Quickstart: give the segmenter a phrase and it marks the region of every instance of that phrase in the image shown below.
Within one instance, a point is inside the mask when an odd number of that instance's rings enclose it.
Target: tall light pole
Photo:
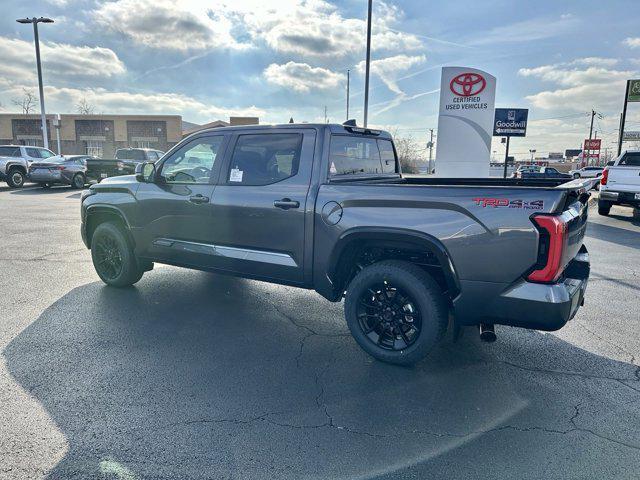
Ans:
[[[367,127],[368,121],[368,112],[369,90],[370,63],[371,51],[371,32],[372,10],[372,0],[368,0],[368,9],[367,30],[366,53],[365,85],[364,100],[364,127]]]
[[[347,73],[347,80],[346,101],[346,120],[349,120],[349,111],[350,91],[350,71],[348,68]]]
[[[48,136],[44,99],[40,54],[38,30],[38,23],[53,23],[54,20],[44,17],[38,18],[34,17],[32,18],[24,18],[15,20],[19,23],[26,24],[33,24],[37,68],[39,87],[40,104],[43,139],[44,147],[49,149]]]

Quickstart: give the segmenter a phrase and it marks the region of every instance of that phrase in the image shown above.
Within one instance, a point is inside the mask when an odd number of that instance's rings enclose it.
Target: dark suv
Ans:
[[[198,131],[174,147],[160,161],[139,164],[136,175],[105,179],[82,194],[82,238],[90,250],[97,273],[106,284],[121,287],[134,284],[157,262],[313,289],[332,302],[345,298],[345,316],[352,334],[363,349],[380,360],[402,364],[413,363],[426,355],[447,330],[451,315],[455,326],[480,325],[483,332],[491,332],[494,323],[545,330],[557,330],[573,317],[582,303],[589,273],[589,256],[582,242],[587,221],[588,179],[562,184],[563,180],[403,178],[390,134],[349,125],[291,124],[274,126],[250,126]]]

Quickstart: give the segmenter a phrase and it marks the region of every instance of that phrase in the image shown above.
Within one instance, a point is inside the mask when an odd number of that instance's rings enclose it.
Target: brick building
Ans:
[[[64,114],[60,115],[59,127],[56,127],[55,115],[50,113],[47,117],[50,149],[58,153],[57,132],[60,136],[60,149],[63,154],[88,154],[100,157],[113,157],[116,149],[127,147],[144,147],[166,151],[182,139],[182,118],[178,115],[92,115]],[[0,145],[4,144],[43,145],[40,114],[25,115],[21,114],[0,114]]]

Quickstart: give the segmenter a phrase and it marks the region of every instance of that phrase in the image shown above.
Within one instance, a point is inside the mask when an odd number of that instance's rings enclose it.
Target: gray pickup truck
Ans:
[[[355,339],[362,348],[378,360],[399,364],[413,364],[429,353],[448,328],[476,325],[491,339],[494,324],[555,331],[573,317],[583,300],[589,274],[589,257],[583,241],[587,220],[589,181],[494,179],[455,179],[402,176],[391,136],[385,132],[345,125],[291,124],[272,126],[249,126],[199,131],[180,142],[159,161],[139,164],[135,175],[105,179],[82,193],[81,232],[99,277],[108,285],[123,287],[136,283],[154,262],[228,274],[315,290],[329,301],[345,300],[345,319]]]

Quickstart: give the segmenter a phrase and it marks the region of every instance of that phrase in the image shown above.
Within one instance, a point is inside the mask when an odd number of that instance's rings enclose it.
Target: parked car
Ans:
[[[85,162],[86,156],[70,156],[68,157],[50,159],[40,162],[33,162],[29,168],[29,179],[44,188],[47,188],[55,184],[70,185],[74,188],[79,189],[84,188],[86,181],[86,169]]]
[[[573,178],[573,176],[569,174],[560,172],[556,168],[552,167],[542,167],[537,171],[523,171],[518,178],[527,179],[541,179],[539,178],[563,179],[568,180]]]
[[[512,177],[515,178],[522,178],[522,173],[525,172],[537,172],[539,171],[541,167],[536,165],[520,165],[513,174]]]
[[[45,148],[19,145],[0,145],[0,157],[4,157],[0,171],[0,180],[6,181],[11,188],[20,188],[24,185],[28,172],[29,165],[35,161],[40,161],[44,159],[61,159],[62,157]]]
[[[138,163],[149,161],[157,161],[165,153],[159,150],[144,148],[124,148],[116,150],[114,159],[104,158],[93,158],[87,161],[87,178],[91,181],[95,181],[99,182],[106,178],[117,176],[133,174]]]
[[[403,177],[390,134],[351,125],[288,124],[276,126],[251,126],[201,130],[178,143],[159,161],[139,164],[136,175],[110,178],[83,191],[81,206],[81,233],[99,277],[107,284],[119,288],[135,284],[157,262],[313,289],[330,301],[345,299],[345,319],[357,343],[375,359],[398,364],[413,364],[430,352],[448,328],[450,314],[456,326],[480,325],[481,338],[492,339],[494,323],[543,330],[557,330],[573,317],[583,301],[589,273],[589,257],[583,241],[587,220],[590,181],[539,180],[540,188],[520,179]]]
[[[605,168],[600,181],[600,192],[598,204],[598,214],[608,216],[613,205],[625,205],[640,209],[640,150],[625,151],[615,160],[613,165]]]
[[[574,178],[596,178],[601,176],[604,169],[604,167],[594,166],[588,166],[578,169],[571,170],[567,173]]]

